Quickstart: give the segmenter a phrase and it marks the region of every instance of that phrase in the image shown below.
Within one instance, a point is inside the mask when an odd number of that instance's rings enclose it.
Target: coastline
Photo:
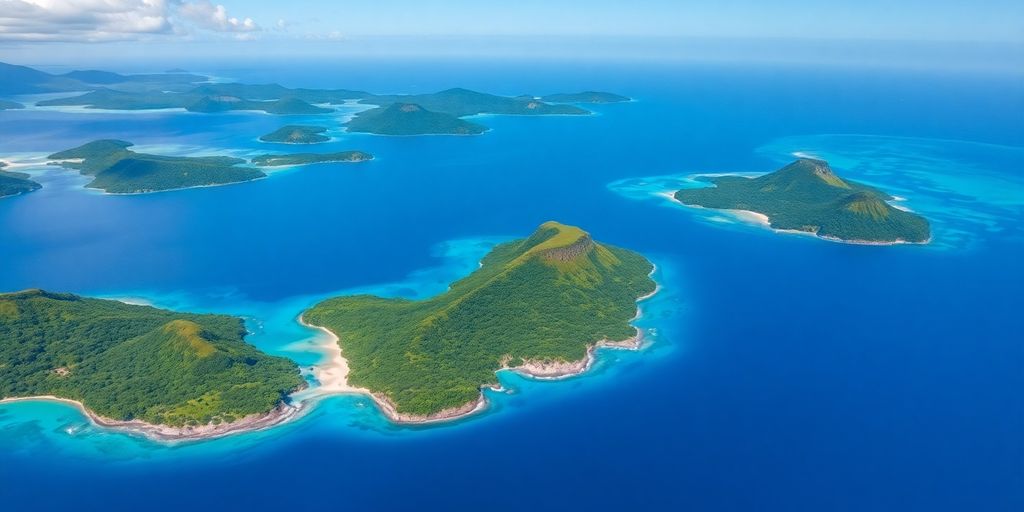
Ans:
[[[8,398],[0,399],[0,404],[35,401],[56,402],[74,406],[94,425],[99,427],[142,436],[155,441],[168,442],[208,440],[245,432],[253,432],[268,429],[296,418],[304,411],[301,405],[292,405],[281,402],[274,409],[267,413],[250,415],[229,423],[211,424],[196,426],[177,427],[149,423],[139,420],[124,421],[107,418],[96,414],[79,401],[57,397],[52,395]]]
[[[750,210],[709,208],[697,205],[686,204],[675,198],[675,191],[665,191],[656,194],[684,207],[701,210],[722,212],[743,222],[767,229],[778,234],[788,234],[803,235],[830,242],[854,245],[889,246],[902,245],[928,245],[932,240],[932,236],[922,242],[915,242],[899,239],[893,241],[849,240],[827,235],[820,235],[816,232],[788,229],[780,229],[772,227],[768,216],[762,213]]]
[[[320,346],[330,357],[328,364],[314,365],[313,374],[322,385],[311,390],[309,398],[317,398],[338,394],[362,394],[370,397],[389,420],[399,425],[422,425],[455,421],[486,410],[489,404],[483,389],[499,391],[504,389],[497,383],[482,386],[477,399],[457,407],[450,408],[427,415],[408,414],[397,411],[396,405],[385,395],[350,385],[347,379],[349,368],[347,361],[343,356],[337,335],[325,327],[308,324],[301,315],[298,320],[301,325],[326,333],[325,340]],[[524,360],[523,364],[515,367],[509,367],[506,360],[496,372],[511,371],[530,378],[541,380],[562,380],[583,374],[593,367],[599,349],[637,350],[642,347],[643,335],[641,328],[634,326],[636,334],[624,340],[614,341],[605,339],[589,344],[582,359],[575,361]],[[650,293],[636,299],[637,306],[635,316],[628,322],[633,323],[643,315],[640,303],[656,295],[661,289],[661,285],[655,281],[655,289]],[[657,266],[652,264],[651,277],[656,272]]]

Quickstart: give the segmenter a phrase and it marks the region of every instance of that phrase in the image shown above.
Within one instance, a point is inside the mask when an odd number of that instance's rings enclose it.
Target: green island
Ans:
[[[402,136],[419,135],[474,135],[484,133],[488,129],[481,125],[467,121],[446,113],[429,111],[416,104],[406,103],[394,103],[385,107],[380,107],[359,113],[345,125],[349,132]]]
[[[305,385],[296,365],[287,359],[265,355],[243,340],[246,331],[241,319],[224,315],[179,313],[146,306],[37,290],[0,294],[0,399],[52,397],[80,402],[94,420],[103,425],[136,428],[154,436],[178,439],[223,434],[235,429],[256,428],[284,420],[288,415],[287,395]]]
[[[733,176],[704,177],[713,187],[678,190],[673,197],[683,204],[708,208],[752,211],[767,216],[771,227],[780,230],[791,230],[810,233],[826,239],[869,244],[925,243],[931,239],[929,222],[919,215],[893,207],[888,203],[893,197],[873,187],[842,179],[833,172],[826,161],[802,158],[776,171],[756,178]]]
[[[28,94],[87,91],[105,87],[117,88],[128,91],[179,91],[193,88],[199,83],[206,81],[207,77],[181,73],[129,75],[94,70],[74,71],[60,75],[51,74],[28,67],[4,63],[0,62],[0,95]]]
[[[24,105],[20,103],[12,101],[4,100],[0,99],[0,111],[7,110],[23,109]]]
[[[28,193],[42,188],[40,184],[30,179],[29,175],[24,173],[10,172],[1,170],[8,166],[5,162],[0,161],[0,198],[18,195]]]
[[[105,139],[91,142],[75,148],[52,154],[48,158],[67,168],[74,169],[94,179],[85,186],[103,190],[109,193],[128,194],[161,191],[244,182],[264,177],[265,173],[255,168],[239,166],[246,163],[244,159],[222,156],[188,157],[155,155],[135,152],[129,149],[133,144],[125,141]]]
[[[429,111],[443,113],[458,117],[482,114],[515,115],[589,115],[590,111],[571,105],[560,104],[556,105],[546,103],[531,96],[506,97],[459,88],[454,88],[434,93],[411,95],[369,95],[362,99],[362,103],[384,106],[396,103],[403,104],[414,104]]]
[[[327,128],[318,126],[296,125],[288,125],[260,137],[259,140],[263,142],[283,143],[292,144],[311,144],[329,141],[330,137],[323,135]]]
[[[588,369],[595,346],[639,346],[639,332],[631,323],[638,311],[637,300],[654,293],[656,285],[650,276],[654,265],[635,252],[598,243],[580,229],[548,221],[527,239],[498,244],[482,261],[479,270],[452,284],[447,292],[427,300],[396,299],[362,295],[331,298],[304,312],[302,321],[334,332],[350,369],[348,384],[369,390],[388,415],[397,421],[417,422],[447,419],[472,412],[483,400],[480,388],[497,385],[496,371],[508,367],[534,376],[555,377],[575,374]]]
[[[360,151],[343,151],[332,153],[305,153],[270,155],[262,155],[254,157],[251,161],[254,165],[267,167],[300,165],[337,162],[351,163],[367,161],[373,158],[371,154]]]
[[[582,103],[601,104],[631,102],[631,98],[607,92],[591,91],[586,91],[577,93],[570,93],[554,94],[542,97],[541,100],[552,103]]]

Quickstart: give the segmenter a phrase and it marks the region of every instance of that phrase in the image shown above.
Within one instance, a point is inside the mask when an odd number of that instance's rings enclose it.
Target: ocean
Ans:
[[[100,112],[48,108],[0,112],[0,159],[24,162],[43,190],[0,201],[0,291],[35,288],[141,301],[174,309],[231,313],[246,317],[251,342],[269,352],[314,365],[316,333],[295,323],[300,311],[326,296],[357,292],[427,298],[468,273],[496,242],[526,236],[547,219],[580,226],[602,242],[641,251],[657,264],[660,293],[643,304],[644,351],[602,351],[593,372],[564,381],[542,382],[502,373],[505,392],[487,392],[492,406],[482,414],[441,426],[413,427],[391,425],[362,395],[326,398],[299,420],[274,429],[198,443],[168,445],[94,427],[71,406],[30,401],[0,406],[0,505],[5,510],[244,509],[327,507],[331,509],[556,510],[1019,510],[1024,507],[1024,333],[1020,294],[1024,283],[1024,89],[1017,74],[737,63],[338,60],[251,64],[198,62],[189,70],[250,83],[414,93],[461,87],[508,95],[607,90],[636,98],[632,103],[594,106],[592,117],[480,117],[493,130],[478,137],[384,137],[343,133],[337,126],[353,108],[328,116],[272,116],[258,113]],[[933,222],[934,241],[926,246],[858,246],[772,232],[726,215],[683,208],[658,195],[701,173],[768,172],[797,156],[826,157],[840,176],[881,186]],[[110,196],[81,188],[87,180],[72,172],[43,166],[46,154],[100,138],[129,139],[145,152],[250,155],[296,148],[258,142],[256,137],[287,124],[331,124],[333,141],[300,151],[364,150],[376,155],[372,162],[290,168],[251,183],[133,196]],[[159,71],[138,66],[113,71]]]

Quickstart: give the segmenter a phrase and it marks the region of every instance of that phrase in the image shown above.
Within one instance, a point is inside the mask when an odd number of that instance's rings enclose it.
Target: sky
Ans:
[[[39,59],[77,51],[94,56],[127,52],[170,52],[186,43],[192,52],[245,54],[272,50],[285,53],[324,52],[426,51],[435,46],[440,51],[511,51],[542,53],[546,47],[566,53],[579,52],[589,43],[606,48],[628,47],[639,53],[677,51],[673,41],[701,39],[726,40],[856,41],[917,44],[921,42],[986,46],[1001,45],[1024,47],[1024,0],[849,0],[841,2],[822,0],[698,0],[340,0],[324,1],[302,0],[0,0],[0,57]],[[485,43],[464,44],[474,39]]]

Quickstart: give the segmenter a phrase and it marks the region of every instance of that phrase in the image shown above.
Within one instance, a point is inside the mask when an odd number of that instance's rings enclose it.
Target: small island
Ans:
[[[327,128],[318,126],[296,125],[288,125],[260,137],[259,140],[263,142],[294,144],[314,144],[329,141],[330,137],[323,135]]]
[[[601,104],[631,102],[631,98],[607,92],[591,91],[579,92],[581,93],[555,94],[542,97],[542,101],[553,103],[578,103]]]
[[[146,306],[29,289],[23,292],[0,294],[0,399],[7,401],[25,399],[53,399],[76,402],[98,425],[121,428],[159,439],[172,440],[207,438],[276,425],[294,416],[298,409],[288,403],[287,396],[305,385],[296,364],[284,358],[267,356],[243,340],[246,332],[241,319],[224,315],[179,313]]]
[[[12,101],[4,100],[0,100],[0,111],[8,110],[23,109],[25,105]]]
[[[264,177],[265,173],[255,168],[239,166],[246,163],[244,159],[222,156],[188,157],[154,155],[134,152],[129,149],[133,144],[125,141],[107,139],[90,142],[79,147],[52,154],[48,158],[64,167],[77,170],[84,175],[94,177],[87,187],[118,194],[133,194],[245,182]]]
[[[4,162],[0,161],[0,198],[14,196],[31,192],[41,188],[40,184],[30,179],[29,174],[4,171],[2,170],[8,165]]]
[[[371,154],[360,151],[342,151],[344,152],[326,153],[303,153],[272,155],[260,155],[251,159],[252,164],[263,167],[306,165],[311,164],[339,162],[344,163],[351,163],[367,161],[374,159]]]
[[[419,105],[410,103],[394,103],[384,107],[380,107],[359,113],[345,125],[349,132],[399,136],[422,135],[475,135],[483,133],[488,130],[484,126],[461,119],[453,115],[427,110]]]
[[[777,171],[755,178],[736,176],[717,176],[705,178],[713,187],[680,190],[674,193],[674,199],[685,205],[716,209],[749,211],[766,216],[769,226],[777,230],[810,233],[828,240],[867,244],[928,243],[931,235],[928,221],[919,215],[894,207],[888,203],[893,197],[873,187],[842,179],[833,172],[826,161],[802,158]]]
[[[481,389],[498,385],[495,371],[510,369],[541,378],[555,378],[578,374],[590,367],[597,346],[638,348],[641,332],[630,323],[638,314],[637,301],[654,294],[653,265],[638,253],[594,242],[589,234],[575,227],[548,221],[528,238],[498,245],[482,260],[480,268],[465,278],[452,284],[447,292],[427,300],[394,299],[362,295],[331,298],[303,313],[303,322],[326,329],[335,336],[349,368],[347,384],[370,393],[391,419],[400,422],[426,422],[450,419],[474,412],[485,405]]]

